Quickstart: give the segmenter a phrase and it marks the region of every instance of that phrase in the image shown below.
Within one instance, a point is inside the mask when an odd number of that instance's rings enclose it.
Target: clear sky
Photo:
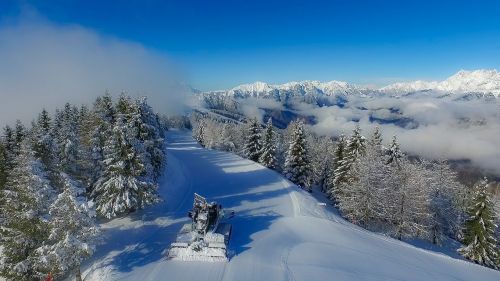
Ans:
[[[227,1],[210,0],[194,1],[190,0],[168,1],[153,0],[107,1],[72,0],[24,1],[0,0],[0,20],[17,18],[26,7],[36,10],[41,17],[60,25],[78,24],[104,35],[137,42],[168,57],[177,64],[182,65],[194,86],[203,90],[228,88],[243,83],[253,82],[258,80],[273,83],[280,83],[295,80],[343,80],[353,83],[382,85],[397,81],[419,79],[443,79],[461,69],[493,68],[500,69],[500,0],[451,1],[447,0],[394,1],[390,0],[268,1],[233,0]]]

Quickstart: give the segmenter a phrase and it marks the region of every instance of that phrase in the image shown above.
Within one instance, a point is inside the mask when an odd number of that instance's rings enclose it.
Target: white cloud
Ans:
[[[22,17],[20,20],[0,25],[0,125],[2,126],[15,120],[29,121],[44,107],[51,111],[67,102],[91,104],[97,95],[101,95],[107,90],[114,94],[125,91],[134,96],[148,96],[151,104],[160,112],[178,110],[184,102],[184,95],[177,85],[178,77],[165,56],[147,49],[139,44],[100,35],[93,31],[77,25],[60,26],[36,17]]]
[[[451,159],[471,159],[473,163],[490,172],[500,175],[500,105],[498,101],[494,102],[473,101],[459,102],[451,99],[413,98],[357,98],[351,97],[351,101],[346,108],[330,107],[319,108],[315,107],[303,108],[302,114],[315,116],[318,122],[311,128],[318,134],[338,136],[341,132],[349,134],[356,123],[352,119],[360,119],[359,123],[366,136],[370,135],[375,125],[381,127],[386,142],[390,141],[392,135],[397,135],[403,149],[409,153],[423,156],[433,159],[444,157]],[[419,126],[413,129],[407,129],[391,124],[374,124],[369,121],[370,115],[378,118],[389,119],[396,117],[403,118],[410,118],[418,122]],[[398,109],[398,113],[393,113],[387,108]],[[359,107],[369,108],[361,111]]]
[[[302,116],[314,116],[316,123],[310,127],[316,134],[336,136],[343,134],[349,135],[356,124],[360,124],[365,136],[369,138],[375,126],[379,126],[383,133],[386,144],[390,142],[393,135],[397,135],[403,150],[410,154],[419,155],[432,159],[446,158],[458,160],[469,159],[476,165],[487,171],[500,175],[500,107],[499,100],[493,101],[454,101],[453,97],[445,98],[420,97],[416,96],[404,98],[378,97],[364,97],[350,96],[349,101],[343,109],[337,106],[327,107],[319,107],[305,103],[297,103],[293,105],[293,111]],[[284,109],[268,99],[240,99],[241,107],[248,116],[262,118],[262,108]],[[409,128],[404,128],[389,122],[381,124],[371,122],[370,117],[388,120],[411,120],[412,124]],[[413,124],[418,124],[417,128]]]

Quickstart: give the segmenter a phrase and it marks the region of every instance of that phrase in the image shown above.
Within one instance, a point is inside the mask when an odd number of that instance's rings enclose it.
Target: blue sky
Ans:
[[[42,18],[59,25],[80,25],[93,30],[102,35],[139,43],[150,49],[163,54],[182,68],[194,86],[203,90],[228,88],[240,84],[258,80],[273,83],[310,79],[321,80],[343,80],[354,83],[383,85],[397,81],[419,79],[443,79],[461,69],[494,68],[500,69],[500,1],[488,0],[464,1],[426,1],[337,0],[327,1],[246,1],[242,0],[222,1],[159,1],[153,0],[131,1],[77,1],[73,0],[31,1],[1,0],[0,5],[0,16],[3,23],[21,16],[23,9],[35,10]]]

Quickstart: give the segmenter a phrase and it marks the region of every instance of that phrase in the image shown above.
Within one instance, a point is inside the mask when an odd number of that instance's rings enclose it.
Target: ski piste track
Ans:
[[[500,280],[500,272],[483,267],[439,253],[428,251],[391,238],[364,230],[342,219],[319,191],[310,194],[298,188],[277,173],[253,162],[229,153],[205,149],[198,145],[187,131],[169,131],[167,138],[168,163],[165,178],[159,189],[163,202],[128,216],[102,223],[104,238],[96,253],[83,266],[84,280],[142,280],[146,281],[161,280],[187,281],[212,280],[273,280],[426,280],[472,280],[477,281]],[[186,262],[165,260],[165,251],[174,240],[177,232],[184,223],[188,222],[187,211],[191,208],[194,191],[222,204],[224,208],[234,209],[237,215],[232,219],[233,233],[229,245],[231,256],[229,262]]]

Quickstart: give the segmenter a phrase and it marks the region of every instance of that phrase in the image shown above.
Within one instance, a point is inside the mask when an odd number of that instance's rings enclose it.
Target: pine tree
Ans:
[[[322,191],[325,192],[327,187],[327,179],[332,169],[331,164],[332,166],[333,150],[334,146],[333,142],[330,137],[321,136],[317,136],[313,134],[309,134],[307,139],[309,156],[311,164],[312,176],[312,183],[322,188]]]
[[[78,153],[80,148],[79,146],[78,115],[78,109],[72,106],[68,103],[66,103],[64,109],[61,111],[57,111],[56,116],[56,121],[54,127],[54,134],[56,139],[56,143],[58,151],[58,159],[60,170],[72,176],[78,176],[78,165],[79,157]]]
[[[355,174],[349,184],[349,188],[346,188],[343,194],[338,199],[338,205],[343,215],[351,221],[360,225],[367,226],[373,221],[379,221],[383,220],[382,211],[383,206],[387,193],[385,178],[389,171],[388,167],[384,164],[376,147],[369,146],[366,151],[365,155],[359,157],[352,165],[349,172]]]
[[[459,226],[460,210],[457,204],[459,193],[463,188],[460,183],[456,180],[457,176],[455,172],[453,172],[445,160],[440,160],[430,164],[429,171],[429,177],[431,181],[431,186],[429,186],[431,194],[430,209],[432,217],[431,218],[430,234],[432,243],[439,244],[448,236],[455,238],[459,231]]]
[[[382,154],[384,148],[383,147],[382,143],[383,139],[382,140],[382,135],[378,126],[376,126],[374,130],[371,138],[369,142],[369,145],[373,147],[378,153]]]
[[[353,162],[356,158],[365,154],[366,146],[366,139],[361,134],[361,130],[358,124],[356,126],[353,131],[353,133],[349,139],[347,146],[347,157],[352,159]]]
[[[16,158],[13,171],[3,195],[5,202],[1,207],[1,216],[7,219],[2,227],[1,244],[3,248],[3,257],[0,261],[1,275],[10,280],[31,280],[39,278],[47,272],[37,266],[40,256],[36,251],[48,237],[48,229],[47,218],[48,208],[55,192],[41,163],[36,157],[28,141],[23,141],[20,147],[19,154]]]
[[[205,146],[204,133],[205,135],[205,120],[202,118],[198,118],[197,122],[195,123],[195,127],[193,131],[193,135],[195,139],[201,146]]]
[[[82,174],[82,178],[88,178],[89,169],[90,153],[89,151],[90,147],[91,134],[93,127],[92,113],[86,105],[82,105],[78,110],[77,123],[78,136],[79,150],[78,152],[79,156],[78,160],[78,168],[84,170],[79,174]]]
[[[100,230],[95,223],[95,212],[92,203],[88,202],[85,196],[85,189],[76,181],[72,180],[69,176],[62,174],[64,190],[50,206],[50,218],[49,227],[51,230],[47,243],[42,247],[38,249],[38,253],[44,258],[39,261],[41,267],[48,268],[56,278],[71,270],[76,270],[77,280],[81,280],[80,271],[80,265],[83,260],[91,255],[95,247],[95,240]]]
[[[6,193],[3,191],[6,187],[9,180],[11,174],[14,168],[14,162],[16,155],[15,146],[15,142],[14,133],[11,127],[7,126],[4,129],[4,135],[0,142],[0,207],[5,204],[5,197]],[[0,214],[0,225],[4,225],[4,218],[9,214]]]
[[[230,123],[224,122],[222,126],[222,133],[220,134],[220,138],[216,145],[216,148],[225,151],[232,152],[236,152],[236,147],[234,139],[234,134],[233,136],[234,131]]]
[[[152,169],[149,169],[152,177],[156,182],[163,170],[165,162],[163,130],[158,120],[157,116],[153,111],[153,109],[147,104],[145,96],[144,98],[137,99],[133,108],[133,119],[132,121],[137,130],[137,138],[143,145],[145,150],[144,153],[147,153],[146,157],[148,158]]]
[[[249,159],[258,163],[260,155],[261,151],[261,139],[260,126],[257,120],[258,119],[252,118],[254,119],[251,119],[248,125],[247,133],[247,137],[245,145],[245,156]]]
[[[343,196],[345,192],[345,189],[349,188],[349,183],[354,180],[355,173],[351,171],[351,166],[356,162],[358,158],[364,156],[366,149],[366,140],[361,134],[361,130],[358,124],[353,130],[353,133],[347,142],[346,145],[342,160],[340,161],[335,169],[334,188],[334,196],[338,202],[341,196]]]
[[[88,117],[88,126],[91,128],[88,136],[89,146],[90,173],[88,194],[92,193],[92,190],[96,181],[102,176],[104,169],[104,152],[107,139],[111,136],[115,118],[115,110],[113,106],[112,97],[108,94],[102,97],[98,97],[94,103],[93,109]]]
[[[53,173],[56,168],[56,156],[54,155],[55,147],[55,142],[53,138],[51,120],[47,111],[44,108],[39,115],[37,121],[33,125],[31,136],[31,140],[36,157],[40,160],[49,174]]]
[[[20,120],[17,120],[15,126],[14,136],[15,142],[15,146],[17,151],[19,151],[22,143],[26,136],[26,129]]]
[[[273,127],[272,122],[272,118],[269,118],[264,133],[262,141],[262,148],[260,154],[259,162],[263,165],[271,169],[275,169],[277,165],[276,152],[276,134]]]
[[[302,121],[297,121],[291,125],[295,127],[291,137],[285,163],[285,168],[284,173],[287,178],[294,183],[310,192],[313,192],[310,184],[311,170],[310,162],[307,150],[306,136],[304,130],[304,125]]]
[[[92,197],[95,198],[97,212],[104,217],[110,218],[139,209],[143,208],[147,205],[158,201],[158,196],[156,190],[156,186],[152,180],[147,177],[147,172],[145,168],[149,160],[145,156],[143,152],[142,145],[137,138],[137,129],[132,122],[133,105],[128,97],[121,95],[116,106],[117,115],[112,134],[106,143],[104,151],[104,171],[102,175],[95,184],[92,193]]]
[[[0,141],[0,193],[3,190],[7,181],[7,172],[8,174],[7,163],[6,150],[4,145],[3,142]],[[1,202],[0,200],[0,204],[2,204]]]
[[[335,199],[337,197],[339,190],[335,188],[338,187],[345,179],[346,172],[348,167],[345,165],[343,165],[345,157],[346,157],[347,141],[345,135],[341,134],[337,140],[334,152],[334,156],[332,166],[332,171],[330,171],[329,180],[328,178],[327,185],[328,183],[327,191],[331,199]]]
[[[400,163],[403,156],[403,153],[401,152],[399,144],[396,136],[393,136],[392,141],[389,148],[388,147],[387,155],[387,159],[386,163],[391,165],[400,166]]]
[[[495,211],[491,200],[487,190],[488,183],[486,178],[485,178],[476,184],[473,190],[473,197],[468,211],[469,217],[465,223],[463,245],[458,251],[463,256],[467,259],[479,264],[494,268],[498,268],[498,255],[497,242],[494,236],[495,230],[497,226],[495,224]]]
[[[406,237],[419,237],[423,238],[427,237],[429,229],[428,221],[430,216],[429,205],[429,188],[430,183],[424,168],[422,165],[411,163],[408,160],[400,161],[400,166],[389,166],[389,171],[386,175],[384,182],[387,186],[384,203],[381,212],[383,217],[387,218],[391,222],[393,229],[392,234],[399,240]]]

